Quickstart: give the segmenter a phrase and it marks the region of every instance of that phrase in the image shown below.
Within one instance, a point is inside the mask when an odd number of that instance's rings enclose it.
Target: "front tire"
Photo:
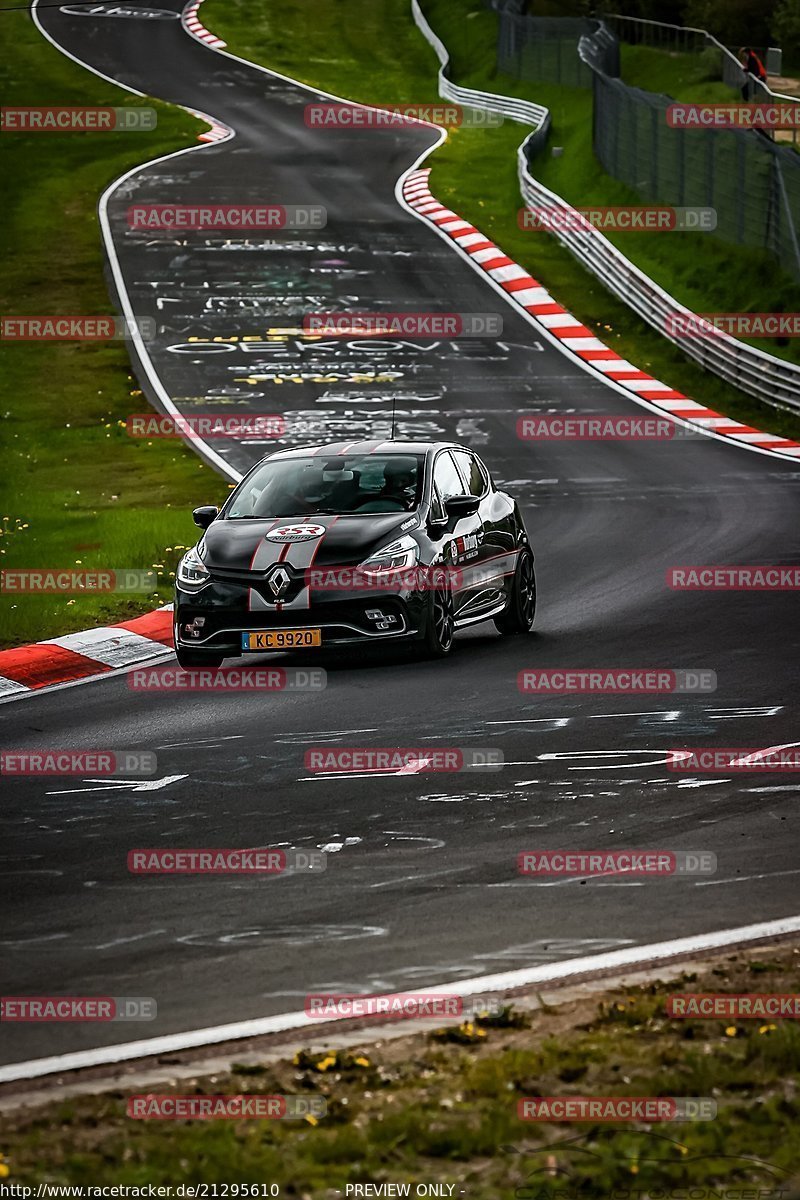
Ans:
[[[452,651],[455,629],[455,610],[452,591],[446,585],[431,591],[426,632],[424,646],[427,658],[442,658]]]
[[[527,547],[520,553],[509,598],[505,610],[494,619],[496,627],[501,634],[505,636],[531,632],[535,618],[537,595],[533,555]]]

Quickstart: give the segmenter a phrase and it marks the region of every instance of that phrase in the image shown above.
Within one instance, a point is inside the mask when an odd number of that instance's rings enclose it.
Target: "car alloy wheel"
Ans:
[[[537,594],[533,556],[526,546],[520,553],[510,594],[505,610],[494,619],[496,627],[501,634],[507,635],[530,632],[534,624]]]
[[[455,628],[455,611],[452,593],[449,588],[443,587],[432,590],[431,597],[426,645],[429,654],[433,657],[441,657],[449,653],[453,644]]]

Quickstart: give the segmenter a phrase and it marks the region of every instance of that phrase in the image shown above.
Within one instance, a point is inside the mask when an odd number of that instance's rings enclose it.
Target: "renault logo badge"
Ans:
[[[267,584],[275,599],[279,600],[284,596],[288,589],[291,582],[291,577],[287,571],[283,566],[277,566],[270,571],[266,578]]]

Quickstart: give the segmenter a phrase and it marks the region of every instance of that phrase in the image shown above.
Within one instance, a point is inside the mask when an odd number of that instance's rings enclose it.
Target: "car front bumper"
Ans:
[[[247,632],[312,628],[321,630],[321,648],[420,639],[425,635],[429,609],[428,596],[425,592],[380,590],[355,592],[311,593],[308,604],[249,608],[250,588],[215,580],[196,592],[185,591],[178,585],[175,590],[175,642],[180,648],[210,655],[238,656],[244,653],[265,653],[261,651],[242,650],[242,634]],[[304,648],[306,654],[315,652]]]

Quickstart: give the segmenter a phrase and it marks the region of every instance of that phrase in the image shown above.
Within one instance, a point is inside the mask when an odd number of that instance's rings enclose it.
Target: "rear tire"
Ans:
[[[520,553],[510,595],[505,610],[493,620],[500,634],[506,636],[531,632],[535,618],[537,594],[533,555],[527,547]]]
[[[452,651],[455,629],[455,611],[452,593],[446,585],[431,591],[427,624],[424,646],[426,656],[430,658],[442,658]]]

